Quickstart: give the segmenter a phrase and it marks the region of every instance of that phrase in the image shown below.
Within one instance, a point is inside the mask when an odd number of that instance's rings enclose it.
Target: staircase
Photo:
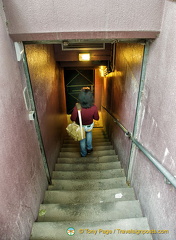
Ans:
[[[127,185],[125,175],[111,144],[105,134],[102,128],[93,128],[93,145],[94,151],[86,157],[80,157],[79,148],[79,143],[74,141],[68,137],[65,140],[62,148],[52,176],[52,183],[46,191],[44,200],[40,207],[38,221],[34,223],[30,240],[66,240],[70,239],[81,240],[100,240],[104,239],[113,240],[152,240],[151,234],[136,234],[131,231],[138,230],[150,230],[146,219],[142,214],[139,201],[135,197],[133,189]]]

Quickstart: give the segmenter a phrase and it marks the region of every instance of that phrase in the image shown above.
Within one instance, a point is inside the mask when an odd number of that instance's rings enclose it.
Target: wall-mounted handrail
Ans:
[[[102,106],[103,109],[107,111],[109,115],[113,118],[115,123],[122,129],[126,136],[130,138],[131,140],[142,152],[155,166],[164,176],[168,181],[168,183],[173,185],[176,189],[176,178],[161,164],[159,162],[156,158],[152,156],[152,155],[146,148],[142,146],[142,144],[135,139],[132,135],[123,125],[107,108]]]

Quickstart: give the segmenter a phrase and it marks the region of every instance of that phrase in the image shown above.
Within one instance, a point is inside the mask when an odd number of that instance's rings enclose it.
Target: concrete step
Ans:
[[[38,221],[51,222],[63,221],[67,221],[69,218],[69,221],[105,221],[121,219],[130,218],[135,218],[142,217],[142,214],[139,202],[138,200],[134,200],[132,201],[122,201],[110,203],[86,204],[51,204],[41,204],[39,212]],[[41,212],[42,214],[39,213]]]
[[[124,177],[118,177],[120,178],[101,179],[84,179],[66,180],[62,180],[52,179],[52,185],[50,185],[48,186],[48,190],[69,190],[73,191],[85,190],[103,190],[117,188],[128,188],[128,186],[126,183],[126,178]]]
[[[73,171],[78,170],[76,171],[90,170],[94,171],[101,170],[120,169],[121,167],[121,165],[119,161],[115,162],[103,163],[72,163],[73,164],[65,163],[59,163],[55,165],[55,170],[58,171]]]
[[[94,144],[95,143],[100,145],[102,143],[109,143],[111,142],[107,139],[102,139],[104,138],[99,139],[101,138],[94,139],[93,137],[92,143]],[[80,143],[78,141],[74,141],[73,139],[66,139],[68,140],[64,140],[63,144],[67,144]]]
[[[104,131],[104,128],[102,127],[95,127],[94,125],[93,131]]]
[[[108,138],[108,135],[106,133],[102,132],[93,132],[92,136],[93,134],[93,137],[95,137],[97,136],[104,137]]]
[[[93,129],[93,145],[94,151],[86,157],[80,157],[80,151],[79,142],[75,142],[71,137],[67,136],[65,140],[52,176],[52,185],[48,186],[48,190],[46,191],[43,203],[40,207],[38,221],[33,226],[31,240],[40,240],[44,239],[51,240],[68,240],[67,228],[72,227],[76,230],[71,239],[80,240],[106,239],[111,240],[152,240],[151,235],[147,234],[124,233],[124,230],[148,230],[149,228],[146,218],[142,218],[142,212],[140,206],[139,201],[135,199],[135,195],[133,189],[127,186],[125,175],[117,156],[107,136],[104,132],[102,128],[98,129]]]
[[[92,134],[94,136],[103,136],[108,137],[108,136],[105,132],[101,131],[93,131]]]
[[[121,231],[126,230],[149,230],[149,225],[148,227],[147,218],[142,218],[120,219],[113,221],[89,222],[84,222],[86,221],[81,222],[77,221],[73,222],[68,221],[60,222],[36,222],[34,223],[30,240],[68,240],[70,236],[72,240],[77,240],[103,240],[101,239],[108,240],[152,240],[151,234],[144,234],[126,233]],[[75,230],[75,234],[72,236],[67,235],[67,228],[71,227]],[[89,231],[92,230],[92,232]]]
[[[54,204],[52,203],[66,204],[91,203],[100,203],[109,202],[124,201],[128,201],[135,200],[135,196],[134,192],[132,188],[116,188],[118,189],[98,190],[92,190],[72,191],[46,191],[44,200],[44,204],[50,204],[48,203]]]
[[[61,149],[61,152],[80,152],[80,147],[78,146],[73,147],[69,148],[71,147],[64,147],[66,148],[62,147]],[[96,146],[92,149],[95,151],[109,150],[113,150],[113,146],[111,145],[107,146]]]
[[[118,156],[116,155],[105,156],[97,157],[93,157],[90,155],[85,156],[87,157],[79,157],[73,158],[75,157],[69,158],[62,157],[57,159],[57,163],[105,163],[118,161]]]
[[[109,142],[96,142],[96,140],[93,144],[93,147],[98,146],[111,146],[111,143]],[[69,147],[67,148],[74,147],[79,147],[79,142],[72,142],[74,143],[63,144],[62,147],[64,148]]]
[[[106,135],[100,134],[93,134],[92,137],[93,135],[93,139],[105,139],[109,140],[109,139]]]
[[[93,132],[92,135],[94,137],[101,137],[99,138],[103,137],[108,138],[107,134],[106,134],[102,132]],[[72,139],[72,137],[68,135],[66,135],[64,139]]]
[[[124,169],[110,169],[110,170],[92,171],[91,170],[87,171],[88,170],[82,171],[53,171],[52,176],[53,179],[88,179],[105,179],[112,178],[123,177],[125,176]]]
[[[93,132],[92,134],[93,138],[107,138],[108,140],[108,138],[107,134],[106,134],[102,132]],[[68,135],[67,136],[66,135],[64,139],[66,140],[69,139],[72,139],[72,137]]]
[[[90,155],[93,157],[106,156],[111,155],[115,155],[115,153],[116,155],[115,150],[105,150],[101,151],[93,151]],[[80,153],[78,152],[60,152],[60,157],[71,157],[69,158],[76,157],[80,157]]]
[[[92,140],[95,142],[98,141],[105,141],[109,142],[109,138],[102,136],[93,136]]]

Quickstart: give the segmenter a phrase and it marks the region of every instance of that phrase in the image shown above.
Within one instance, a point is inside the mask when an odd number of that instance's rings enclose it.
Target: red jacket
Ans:
[[[93,123],[93,119],[98,120],[99,120],[99,116],[97,107],[94,104],[92,107],[88,108],[83,108],[81,109],[82,123],[84,125],[89,125]],[[75,106],[71,115],[71,120],[77,122],[75,123],[79,124],[78,113],[77,107]]]

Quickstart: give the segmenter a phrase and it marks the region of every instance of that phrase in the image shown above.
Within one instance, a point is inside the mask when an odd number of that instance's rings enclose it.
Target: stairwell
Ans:
[[[59,157],[52,175],[52,182],[45,194],[44,200],[40,207],[39,213],[37,221],[33,225],[31,236],[30,240],[66,240],[70,239],[83,240],[103,239],[114,240],[152,240],[151,235],[147,233],[131,232],[137,230],[149,230],[147,219],[143,217],[139,202],[135,197],[133,189],[126,184],[126,177],[116,154],[111,144],[105,134],[103,128],[93,128],[93,145],[94,151],[86,157],[80,157],[79,148],[79,143],[74,141],[68,137],[65,140]]]

